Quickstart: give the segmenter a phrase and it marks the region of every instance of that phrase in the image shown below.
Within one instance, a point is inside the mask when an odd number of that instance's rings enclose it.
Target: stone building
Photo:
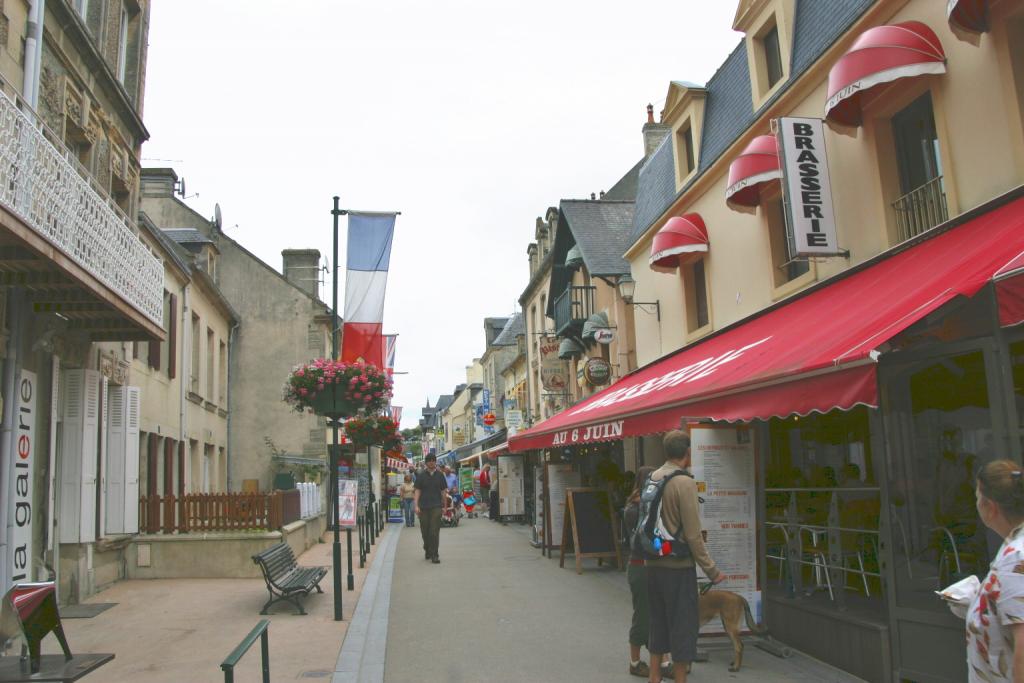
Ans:
[[[237,313],[240,323],[232,338],[228,372],[230,377],[228,397],[230,464],[226,466],[224,488],[234,492],[246,487],[270,490],[276,472],[306,467],[321,468],[326,461],[327,428],[323,418],[293,411],[282,401],[282,387],[294,366],[329,354],[331,317],[328,306],[318,298],[319,253],[315,250],[287,250],[283,252],[282,275],[223,232],[217,224],[193,211],[172,192],[177,178],[173,170],[156,168],[143,170],[141,208],[164,233],[190,251]]]

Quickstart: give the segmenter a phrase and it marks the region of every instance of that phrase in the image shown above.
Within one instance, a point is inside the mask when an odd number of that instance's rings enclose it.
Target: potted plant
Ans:
[[[351,363],[322,358],[297,366],[290,374],[284,388],[284,400],[298,412],[310,411],[317,414],[332,417],[343,417],[376,413],[388,405],[392,390],[392,381],[386,372],[374,365],[362,363]]]
[[[389,417],[381,415],[370,415],[363,417],[355,417],[346,421],[345,426],[346,437],[358,446],[380,445],[384,450],[391,450],[401,444],[401,437],[397,432],[398,424]]]

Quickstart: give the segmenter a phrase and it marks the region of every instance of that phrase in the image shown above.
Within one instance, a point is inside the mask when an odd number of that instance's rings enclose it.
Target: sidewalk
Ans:
[[[424,562],[419,529],[400,529],[391,592],[384,681],[395,683],[412,681],[491,682],[599,681],[613,683],[641,681],[628,675],[627,636],[632,605],[624,571],[596,567],[596,561],[586,561],[583,575],[577,575],[567,559],[566,569],[559,569],[557,557],[548,560],[528,544],[526,527],[504,526],[482,519],[464,519],[457,529],[442,529],[440,546],[441,566]],[[742,671],[732,674],[727,670],[732,654],[730,645],[702,641],[701,647],[710,650],[710,662],[695,664],[690,681],[756,680],[760,683],[854,683],[860,680],[800,654],[784,660],[762,651],[747,640]]]
[[[93,618],[62,620],[72,652],[114,652],[117,658],[83,680],[98,683],[212,683],[224,681],[219,665],[261,619],[270,619],[269,638],[271,681],[330,680],[366,577],[379,550],[394,530],[379,538],[363,570],[358,569],[358,549],[353,547],[355,591],[343,591],[344,622],[333,621],[332,575],[329,571],[320,584],[325,594],[312,593],[302,601],[309,615],[301,616],[288,603],[276,603],[266,617],[258,613],[269,596],[263,579],[191,579],[123,581],[88,599],[86,603],[117,603]],[[258,640],[236,667],[235,681],[260,681],[260,649]],[[299,556],[299,564],[330,566],[332,533],[326,533],[322,542]],[[56,640],[52,635],[43,640],[45,653],[60,653]],[[345,563],[345,537],[342,533],[342,556]],[[347,565],[343,567],[342,583],[346,585]]]

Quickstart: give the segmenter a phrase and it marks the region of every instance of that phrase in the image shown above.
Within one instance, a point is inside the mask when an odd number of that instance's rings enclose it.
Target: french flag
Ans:
[[[348,212],[347,260],[341,360],[348,362],[364,362],[381,368],[385,367],[382,321],[392,241],[396,214],[389,213]]]
[[[383,336],[383,356],[385,363],[384,367],[387,371],[389,375],[393,375],[395,364],[395,358],[397,338],[398,334],[388,334]]]

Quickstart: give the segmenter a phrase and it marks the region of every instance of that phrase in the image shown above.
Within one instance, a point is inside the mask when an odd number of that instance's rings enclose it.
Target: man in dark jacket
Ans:
[[[427,454],[426,459],[426,468],[416,480],[414,493],[415,511],[420,518],[420,525],[426,559],[430,560],[435,564],[440,563],[438,551],[442,507],[447,496],[447,484],[443,473],[437,467],[435,454]]]

